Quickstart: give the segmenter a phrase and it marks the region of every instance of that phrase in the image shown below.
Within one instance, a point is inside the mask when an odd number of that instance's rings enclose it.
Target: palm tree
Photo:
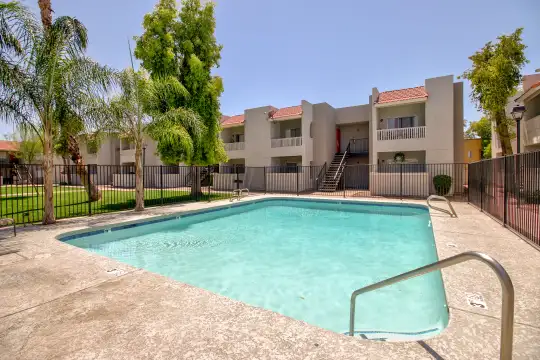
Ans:
[[[188,94],[178,80],[173,77],[166,79],[159,79],[151,80],[147,74],[141,71],[135,72],[131,67],[121,72],[119,76],[119,92],[111,100],[110,104],[111,114],[108,130],[135,144],[136,204],[135,210],[141,212],[144,208],[144,196],[142,152],[145,132],[161,141],[170,141],[175,143],[177,148],[188,158],[193,156],[196,143],[201,141],[204,131],[204,123],[193,111],[182,108],[176,108],[165,113],[161,112],[164,107],[169,108],[168,102]]]
[[[121,138],[134,143],[135,147],[135,176],[136,202],[135,211],[142,211],[144,208],[144,188],[142,172],[144,171],[142,160],[142,156],[145,127],[148,119],[143,110],[141,98],[145,97],[149,87],[148,79],[143,72],[135,72],[131,67],[122,71],[119,75],[119,93],[112,98],[110,102],[111,115],[108,127],[109,131],[113,132]]]
[[[84,55],[88,40],[86,28],[75,18],[64,16],[58,18],[48,24],[50,13],[50,2],[43,2],[45,28],[40,26],[27,8],[15,2],[0,5],[0,50],[6,49],[11,52],[0,61],[0,75],[4,81],[0,85],[0,119],[20,124],[32,129],[43,144],[44,209],[43,224],[55,223],[53,199],[53,136],[59,132],[62,126],[75,121],[85,123],[97,116],[100,102],[96,100],[105,95],[112,82],[114,71],[98,64]],[[86,184],[87,190],[91,194],[91,184]],[[19,44],[21,49],[17,49],[13,44]]]
[[[51,1],[49,0],[38,0],[38,5],[40,9],[41,21],[44,29],[47,30],[51,27],[52,23],[52,8]]]
[[[171,76],[166,78],[157,78],[150,81],[149,89],[143,101],[146,112],[152,117],[152,121],[148,124],[146,131],[152,138],[158,142],[157,149],[163,161],[169,164],[177,165],[182,162],[190,164],[200,148],[208,131],[202,119],[196,112],[181,105],[184,99],[189,98],[190,94],[176,77]],[[200,168],[194,167],[192,171],[192,195],[197,196],[201,193]]]

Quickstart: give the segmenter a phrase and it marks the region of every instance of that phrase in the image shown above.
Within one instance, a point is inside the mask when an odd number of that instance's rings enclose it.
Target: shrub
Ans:
[[[441,174],[439,175],[434,176],[433,180],[433,184],[438,195],[443,196],[449,193],[450,190],[452,185],[452,177],[448,175]]]

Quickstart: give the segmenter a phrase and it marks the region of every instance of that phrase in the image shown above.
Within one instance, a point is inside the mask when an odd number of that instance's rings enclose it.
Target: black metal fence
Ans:
[[[425,198],[431,194],[442,193],[455,199],[464,199],[468,176],[466,164],[402,164],[373,165],[361,164],[343,166],[336,170],[326,165],[318,166],[292,166],[246,167],[241,165],[192,167],[184,166],[145,166],[143,171],[144,199],[146,207],[176,204],[189,201],[208,201],[232,198],[238,189],[249,189],[249,193],[273,193],[277,194],[357,197]],[[53,171],[55,216],[59,219],[133,209],[135,205],[135,170],[134,166],[106,165],[88,165],[81,167],[73,165],[55,165]],[[43,214],[43,171],[41,165],[22,165],[0,164],[0,217],[12,217],[18,224],[40,222]],[[433,180],[439,175],[449,176],[450,182],[445,188],[437,188]],[[89,186],[99,190],[99,195],[93,198],[89,194]],[[195,183],[200,183],[199,187],[191,186]]]
[[[539,219],[540,209],[540,152],[531,152],[472,163],[469,167],[469,202],[484,211],[503,224],[520,234],[534,245],[540,248],[540,223]]]

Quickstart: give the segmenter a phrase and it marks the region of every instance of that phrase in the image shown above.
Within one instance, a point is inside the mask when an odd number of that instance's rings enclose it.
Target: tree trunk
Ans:
[[[201,186],[201,168],[198,166],[192,166],[191,173],[191,195],[193,199],[198,200],[200,199],[202,195]]]
[[[136,184],[136,202],[135,211],[144,211],[144,185],[143,170],[144,172],[142,161],[142,151],[141,144],[137,142],[135,152],[135,172],[136,180],[135,178]]]
[[[38,0],[38,5],[40,9],[41,20],[44,28],[46,30],[50,28],[52,24],[52,11],[51,0]]]
[[[88,194],[88,196],[91,202],[97,201],[101,199],[101,193],[97,186],[94,184],[93,179],[89,177],[87,169],[80,154],[78,143],[76,139],[73,135],[70,135],[68,139],[68,150],[71,155],[71,159],[75,165],[75,171],[80,176],[81,182],[85,188]]]
[[[53,166],[52,132],[49,127],[45,126],[44,137],[43,160],[43,168],[44,188],[43,192],[44,200],[44,209],[42,222],[44,225],[55,223],[53,196]]]
[[[500,141],[502,153],[503,156],[509,155],[513,154],[511,143],[510,134],[508,129],[508,125],[506,119],[506,115],[504,112],[500,112],[494,115],[495,119],[496,131]]]

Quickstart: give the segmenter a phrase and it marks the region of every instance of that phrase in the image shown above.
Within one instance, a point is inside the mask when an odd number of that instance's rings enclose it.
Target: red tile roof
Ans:
[[[0,151],[15,152],[17,152],[19,149],[19,143],[14,141],[12,141],[0,140]]]
[[[242,114],[240,115],[235,115],[230,117],[226,116],[223,116],[222,119],[221,125],[223,126],[227,126],[243,124],[245,120],[244,119],[244,115]]]
[[[272,114],[271,118],[274,119],[296,116],[302,115],[302,107],[300,104],[299,106],[295,106],[283,108],[277,110]]]
[[[418,87],[396,90],[381,92],[376,102],[378,104],[394,102],[415,99],[426,98],[429,96],[425,90],[424,86],[420,86]]]
[[[540,86],[540,81],[538,82],[537,82],[532,85],[531,86],[529,89],[532,89]]]

